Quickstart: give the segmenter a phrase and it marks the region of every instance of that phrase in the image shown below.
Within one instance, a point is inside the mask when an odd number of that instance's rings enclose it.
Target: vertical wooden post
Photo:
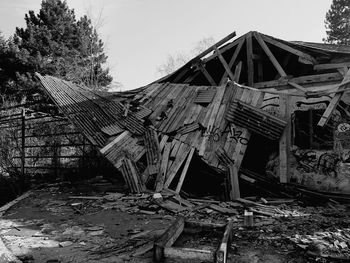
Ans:
[[[290,157],[291,135],[291,121],[290,114],[291,116],[290,103],[290,98],[286,95],[280,95],[279,98],[279,102],[280,112],[281,116],[285,118],[287,122],[287,126],[285,128],[281,138],[280,137],[279,146],[279,172],[280,182],[283,183],[288,183],[290,175],[289,176],[290,170]]]
[[[21,185],[24,186],[27,182],[25,172],[25,109],[22,109],[21,122]]]
[[[254,70],[253,53],[252,36],[252,32],[249,32],[246,36],[246,43],[247,61],[247,65],[248,81],[248,85],[253,85],[254,81]]]

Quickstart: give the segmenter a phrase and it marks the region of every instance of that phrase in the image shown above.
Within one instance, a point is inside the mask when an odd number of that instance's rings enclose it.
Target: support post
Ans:
[[[291,115],[290,108],[290,98],[286,95],[280,95],[279,98],[279,102],[280,112],[281,116],[285,118],[287,122],[287,124],[280,139],[279,144],[279,172],[280,182],[283,183],[288,183],[289,181],[290,163],[290,157],[291,135],[291,123],[290,113]]]

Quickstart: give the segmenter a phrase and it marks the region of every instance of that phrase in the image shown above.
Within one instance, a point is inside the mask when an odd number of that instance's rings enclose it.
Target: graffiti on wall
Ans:
[[[325,152],[310,150],[295,150],[292,152],[296,160],[296,169],[303,173],[317,173],[322,174],[328,176],[337,177],[337,167],[339,162],[341,161],[337,154],[330,152]]]
[[[219,140],[228,133],[229,138],[237,143],[242,143],[240,144],[246,145],[248,144],[248,140],[245,136],[244,138],[243,130],[237,128],[234,124],[230,123],[231,124],[227,125],[224,131],[220,131],[220,127],[215,127],[209,126],[205,131],[203,135],[203,137],[209,137],[209,139],[211,139],[215,142],[221,141]]]

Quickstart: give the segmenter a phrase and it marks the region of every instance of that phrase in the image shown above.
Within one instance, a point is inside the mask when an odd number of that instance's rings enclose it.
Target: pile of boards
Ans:
[[[238,172],[251,134],[246,128],[235,124],[230,117],[230,108],[233,101],[238,102],[249,108],[251,116],[260,120],[249,129],[258,129],[264,123],[276,122],[276,117],[271,116],[258,108],[262,101],[263,93],[241,88],[231,83],[220,86],[192,86],[181,84],[152,84],[134,91],[119,93],[102,93],[53,77],[36,74],[45,90],[60,109],[91,143],[97,147],[105,158],[109,160],[119,171],[131,192],[138,193],[150,190],[159,192],[164,189],[173,189],[177,194],[181,191],[190,167],[195,156],[218,171],[227,174],[227,187],[231,199],[240,197],[238,181]],[[238,64],[236,73],[239,74],[241,65]],[[282,130],[285,122],[280,121]]]

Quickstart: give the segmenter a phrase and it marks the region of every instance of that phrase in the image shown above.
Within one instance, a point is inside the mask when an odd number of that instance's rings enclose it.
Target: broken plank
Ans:
[[[182,143],[180,147],[177,155],[172,165],[169,169],[169,171],[167,174],[167,179],[164,185],[164,187],[168,188],[170,185],[176,174],[181,167],[187,156],[189,152],[188,146],[186,144]]]
[[[209,207],[214,210],[223,214],[237,214],[238,212],[236,210],[220,206],[216,204],[210,204]]]
[[[154,251],[153,258],[155,262],[162,262],[164,259],[164,248],[172,246],[175,242],[176,240],[181,234],[184,228],[185,221],[183,217],[178,217],[174,223],[168,228],[164,234],[157,239],[154,243]]]
[[[6,204],[1,207],[0,208],[0,217],[4,215],[2,214],[5,214],[7,210],[9,210],[12,206],[16,205],[19,201],[24,200],[24,199],[29,197],[32,193],[33,195],[33,191],[29,191],[25,193],[13,200]]]
[[[218,115],[219,110],[220,108],[221,102],[225,93],[226,88],[225,86],[221,86],[217,88],[217,93],[212,103],[213,107],[211,113],[210,113],[208,122],[205,126],[207,129],[207,131],[211,131],[214,127],[213,126]],[[209,139],[209,136],[206,136],[204,137],[199,150],[199,155],[202,156],[204,155],[206,149],[207,143]]]
[[[322,116],[317,125],[323,127],[326,125],[330,118],[334,110],[338,104],[343,94],[343,92],[339,93],[336,93],[330,102]],[[339,86],[338,90],[342,91],[343,90],[349,89],[350,85],[350,68]]]
[[[163,136],[159,144],[159,150],[162,151],[169,137],[168,135],[163,135]]]
[[[129,131],[124,131],[123,133],[116,137],[113,141],[109,143],[100,150],[101,153],[104,154],[116,144],[129,134]]]
[[[183,169],[177,186],[175,191],[177,192],[175,193],[179,193],[183,184],[184,180],[186,175],[191,161],[196,148],[192,147],[187,158],[185,165]]]
[[[225,229],[225,231],[220,245],[217,251],[216,256],[216,263],[226,263],[227,261],[227,251],[230,244],[229,243],[231,240],[233,224],[233,220],[229,220]]]
[[[167,170],[168,164],[171,148],[171,144],[170,142],[165,144],[164,153],[163,151],[162,158],[159,173],[158,173],[156,181],[156,191],[158,192],[162,190],[163,188],[166,177]]]
[[[185,260],[198,260],[201,262],[213,262],[214,258],[214,251],[208,250],[190,248],[170,247],[165,247],[164,252],[165,258],[171,258]]]
[[[240,191],[238,174],[238,170],[235,164],[233,164],[228,167],[229,169],[229,175],[231,188],[230,195],[231,200],[233,200],[239,198],[240,198]]]

